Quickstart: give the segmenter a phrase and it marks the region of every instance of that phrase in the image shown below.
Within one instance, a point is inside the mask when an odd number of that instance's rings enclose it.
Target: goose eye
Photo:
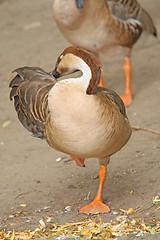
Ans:
[[[63,57],[63,55],[59,55],[61,56],[58,58],[62,59]]]

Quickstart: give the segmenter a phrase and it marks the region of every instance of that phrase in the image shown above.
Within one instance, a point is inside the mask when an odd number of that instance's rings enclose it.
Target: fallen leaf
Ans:
[[[12,237],[11,235],[10,240],[14,240],[15,236],[15,232],[13,228]]]
[[[20,207],[26,207],[28,205],[24,204],[20,204]]]
[[[154,228],[153,227],[150,231],[151,236],[152,235],[156,234],[156,232]]]
[[[41,219],[39,222],[42,227],[45,228],[45,224],[43,220]]]
[[[131,197],[134,191],[132,189],[130,192]]]
[[[156,203],[160,204],[160,198],[157,194],[157,196],[153,198],[153,203],[156,204],[158,204]]]
[[[159,210],[160,208],[159,206],[155,211]]]
[[[120,209],[121,211],[129,215],[130,214],[132,214],[136,212],[137,210],[132,209],[134,208],[129,208],[128,210]]]
[[[4,128],[8,126],[11,122],[11,120],[9,120],[5,121],[2,125],[2,128]]]

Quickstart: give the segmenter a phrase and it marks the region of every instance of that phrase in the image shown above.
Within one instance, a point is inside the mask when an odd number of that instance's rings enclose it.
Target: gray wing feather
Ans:
[[[127,116],[125,106],[122,100],[118,94],[112,90],[100,87],[98,87],[98,94],[100,94],[107,102],[111,102],[110,101],[115,104],[119,112],[126,118],[127,118]]]
[[[22,124],[28,131],[32,132],[34,136],[45,140],[44,132],[45,124],[49,113],[48,104],[48,94],[50,90],[54,85],[57,81],[50,74],[46,72],[42,69],[37,67],[29,67],[25,66],[14,70],[17,74],[11,81],[9,87],[11,87],[10,100],[14,99],[14,105],[19,119]]]

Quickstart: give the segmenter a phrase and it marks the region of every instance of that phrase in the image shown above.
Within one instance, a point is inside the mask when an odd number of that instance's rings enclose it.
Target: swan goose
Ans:
[[[118,55],[124,55],[125,61],[123,68],[125,73],[126,81],[125,93],[122,98],[126,106],[130,105],[132,101],[131,72],[131,65],[130,56],[132,47],[141,35],[142,29],[156,36],[157,32],[153,22],[149,15],[136,0],[66,0],[54,0],[53,8],[54,18],[59,28],[63,35],[71,44],[76,45],[93,52],[98,56],[101,53],[105,55],[111,54]],[[100,86],[104,86],[103,80],[101,82]]]
[[[22,67],[15,70],[17,74],[10,82],[11,91],[10,94],[10,99],[14,99],[14,105],[20,121],[26,129],[32,133],[36,137],[46,140],[49,145],[53,148],[64,153],[82,158],[90,158],[94,157],[99,159],[100,168],[99,171],[99,189],[96,198],[88,205],[80,209],[80,212],[87,214],[101,212],[109,212],[109,207],[102,202],[101,192],[106,173],[106,169],[111,155],[118,151],[126,144],[130,137],[132,130],[126,114],[125,107],[122,100],[114,91],[104,88],[98,86],[102,72],[99,59],[93,54],[78,47],[71,46],[65,49],[58,59],[53,73],[47,73],[40,68]],[[65,79],[58,81],[52,76],[59,77],[76,71],[79,70],[82,72],[82,77]]]

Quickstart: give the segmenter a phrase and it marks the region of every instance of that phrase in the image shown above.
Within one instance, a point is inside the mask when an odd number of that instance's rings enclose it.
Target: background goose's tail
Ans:
[[[153,21],[149,14],[143,9],[142,9],[141,13],[137,20],[138,20],[142,23],[143,27],[143,30],[148,32],[155,36],[156,38],[157,36],[157,31]]]

